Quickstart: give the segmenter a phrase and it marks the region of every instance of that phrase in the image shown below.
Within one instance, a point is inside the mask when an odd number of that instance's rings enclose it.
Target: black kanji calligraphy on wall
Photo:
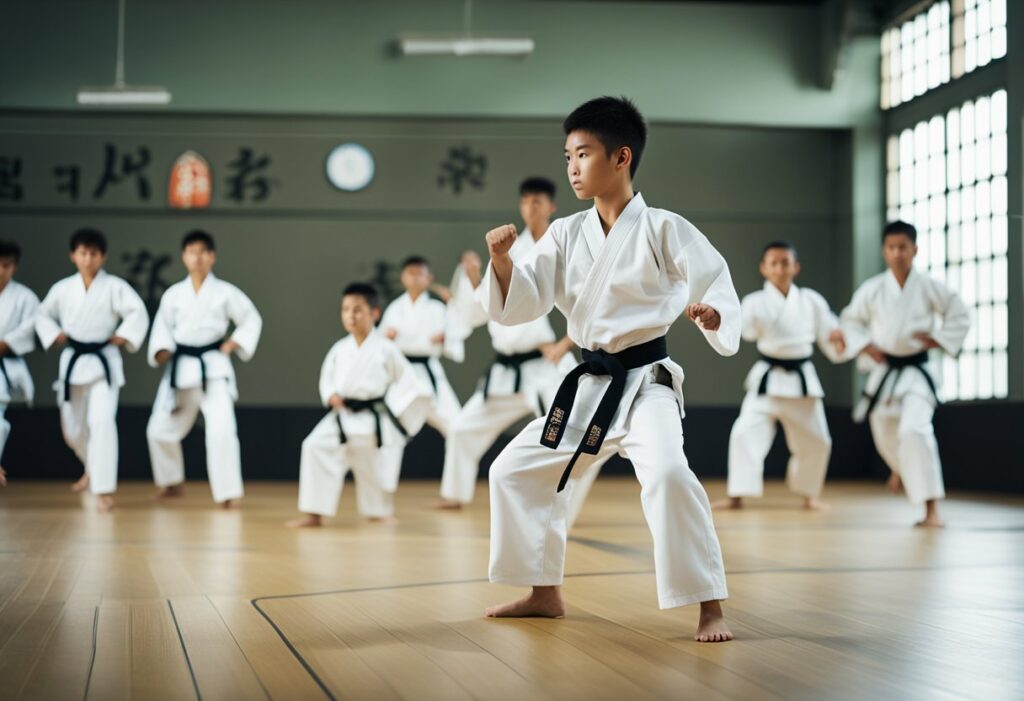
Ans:
[[[17,202],[23,199],[24,191],[20,181],[22,166],[22,159],[19,157],[12,157],[0,156],[0,200],[7,200]]]
[[[237,203],[242,203],[246,201],[265,201],[269,196],[273,181],[262,174],[269,166],[271,162],[270,156],[266,155],[256,158],[254,150],[246,147],[239,147],[238,158],[228,163],[228,167],[234,172],[224,180],[228,185],[227,198]]]
[[[440,163],[441,171],[438,176],[438,187],[442,189],[451,188],[453,194],[460,195],[466,185],[478,190],[484,188],[487,168],[487,159],[484,155],[474,153],[469,146],[462,146],[449,148],[447,159]]]
[[[151,318],[158,309],[161,297],[170,285],[163,279],[161,274],[172,262],[172,256],[165,254],[154,254],[145,249],[141,249],[136,252],[123,254],[122,260],[128,266],[125,277],[138,294],[143,298]]]
[[[61,165],[53,168],[53,173],[57,182],[56,189],[58,194],[67,194],[72,202],[77,201],[79,196],[80,172],[80,167],[76,165]]]
[[[127,152],[119,157],[115,145],[107,143],[104,149],[104,164],[102,174],[93,192],[94,199],[102,199],[110,185],[116,185],[127,179],[134,177],[138,198],[144,201],[150,198],[150,185],[143,172],[150,162],[150,150],[144,146],[137,147],[137,158]]]

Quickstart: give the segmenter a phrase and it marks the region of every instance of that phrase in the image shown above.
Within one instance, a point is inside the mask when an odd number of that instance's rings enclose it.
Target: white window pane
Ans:
[[[899,176],[897,172],[890,172],[887,176],[887,192],[886,196],[887,202],[892,203],[898,202],[899,198]]]
[[[986,65],[992,61],[992,53],[991,32],[986,32],[979,36],[977,46],[977,65],[982,66]]]
[[[977,45],[975,39],[968,39],[968,40],[964,48],[964,69],[967,74],[977,68]]]
[[[991,184],[991,208],[994,215],[1005,215],[1007,212],[1007,180],[1005,176],[997,176],[992,179]]]
[[[899,203],[904,206],[910,206],[914,199],[914,188],[913,167],[900,169],[899,180]]]
[[[1005,350],[1008,346],[1008,308],[1006,303],[996,303],[993,309],[993,346],[998,350]]]
[[[992,247],[991,234],[991,219],[985,217],[979,219],[976,224],[976,250],[978,258],[987,258],[991,256]]]
[[[979,353],[977,370],[978,374],[977,397],[980,399],[987,399],[992,397],[993,393],[993,371],[992,354],[988,352]]]
[[[952,263],[957,263],[961,261],[961,231],[960,226],[951,225],[947,235],[947,254],[948,260]]]
[[[963,103],[960,113],[960,138],[961,144],[972,143],[975,129],[974,122],[974,106],[972,102]]]
[[[991,127],[991,114],[989,97],[981,97],[975,103],[974,124],[975,122],[975,141],[980,141],[989,135]]]
[[[991,176],[991,142],[987,137],[976,145],[974,150],[975,156],[975,168],[977,181],[987,181]]]
[[[973,261],[965,260],[961,268],[961,285],[960,292],[966,305],[973,307],[976,303],[976,292],[977,288],[976,269],[976,265]]]
[[[958,150],[952,150],[948,153],[946,165],[947,167],[947,187],[952,190],[961,187],[961,181],[960,156],[960,151]]]
[[[910,204],[903,204],[900,206],[898,216],[895,218],[905,221],[909,221],[913,220],[914,212],[914,207],[912,203]]]
[[[928,170],[929,182],[929,192],[933,194],[943,193],[946,189],[946,176],[945,159],[943,153],[935,154],[931,159]]]
[[[944,232],[946,225],[946,204],[944,195],[939,194],[932,197],[929,204],[930,212],[929,218],[933,227]]]
[[[947,218],[950,226],[958,224],[961,220],[960,201],[960,190],[950,191],[947,197]]]
[[[893,221],[899,218],[898,208],[894,207],[889,207],[886,211],[886,221]]]
[[[1005,27],[998,27],[993,30],[991,36],[991,53],[992,59],[998,59],[1004,57],[1007,52],[1007,36]]]
[[[1008,360],[1006,351],[995,352],[993,359],[993,395],[997,398],[1006,398],[1008,395]]]
[[[940,229],[932,232],[931,241],[931,248],[929,255],[930,269],[939,272],[938,279],[944,280],[944,273],[946,260],[944,238]]]
[[[963,223],[973,222],[975,218],[975,188],[972,186],[967,186],[961,192],[961,218]]]
[[[997,257],[1006,255],[1008,248],[1008,224],[1006,216],[994,216],[992,222],[992,246],[993,254]]]
[[[961,270],[959,265],[951,264],[947,270],[947,275],[946,284],[952,290],[959,293],[961,289]]]
[[[993,136],[991,143],[991,171],[993,175],[1005,175],[1007,172],[1007,154],[1008,150],[1007,143],[1007,136],[1005,132]]]
[[[959,359],[959,388],[958,395],[960,399],[976,399],[976,360],[974,355],[970,353],[963,353]]]
[[[976,258],[976,246],[975,223],[972,219],[963,223],[960,230],[961,234],[961,248],[960,253],[962,262],[971,261]]]
[[[930,249],[930,234],[919,229],[917,240],[918,252],[913,264],[920,270],[929,271]]]
[[[913,165],[914,159],[914,133],[912,129],[907,129],[900,133],[899,142],[899,164],[901,169],[908,168]]]
[[[1006,132],[1007,124],[1007,95],[1006,90],[1002,89],[997,91],[992,95],[990,107],[993,133],[1002,133]]]
[[[986,304],[992,301],[993,288],[992,271],[992,261],[988,259],[978,261],[977,268],[977,280],[978,284],[977,297],[979,303]],[[984,347],[991,342],[991,333],[985,334],[984,327],[979,324],[979,343]],[[989,327],[991,327],[991,309],[987,314],[987,322]]]
[[[930,181],[929,180],[929,162],[927,160],[916,163],[914,169],[914,200],[923,200],[928,198]]]
[[[952,108],[947,114],[947,142],[950,149],[954,148],[960,144],[960,116],[958,108]],[[1004,99],[1004,109],[1005,107],[1005,97]]]
[[[992,263],[992,291],[993,299],[997,302],[1006,302],[1008,299],[1008,270],[1006,257],[1001,257],[996,259]]]
[[[893,170],[899,167],[899,140],[897,136],[893,135],[887,139],[887,148],[886,165],[888,170]]]
[[[975,190],[976,195],[975,200],[975,215],[980,219],[984,219],[989,217],[991,213],[992,203],[991,186],[990,181],[986,180],[977,183]]]
[[[966,143],[962,146],[960,167],[961,173],[961,181],[962,185],[966,186],[974,183],[976,179],[975,156],[975,145],[971,143]]]
[[[929,144],[931,155],[942,154],[945,152],[945,129],[944,120],[942,115],[937,115],[928,122],[929,136]]]
[[[929,213],[929,208],[928,199],[916,201],[914,208],[914,215],[910,221],[913,221],[919,231],[927,232],[930,228]]]
[[[991,23],[993,27],[1004,27],[1006,24],[1006,0],[992,0],[990,4],[991,6]]]

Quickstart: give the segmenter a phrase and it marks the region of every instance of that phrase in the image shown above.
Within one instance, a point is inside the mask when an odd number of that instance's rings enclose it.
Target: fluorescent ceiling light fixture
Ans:
[[[118,106],[137,105],[165,105],[171,102],[171,94],[167,89],[160,86],[133,86],[125,83],[125,73],[124,47],[125,39],[125,0],[119,0],[117,47],[114,84],[106,86],[85,86],[79,89],[76,96],[76,102],[81,105],[114,105]]]
[[[465,0],[464,5],[463,32],[437,35],[406,35],[398,37],[398,48],[402,55],[411,56],[524,56],[533,52],[536,43],[530,37],[474,36],[472,30],[472,12],[473,0]]]
[[[518,38],[443,36],[430,37],[429,36],[399,38],[399,46],[402,54],[410,56],[448,55],[461,56],[487,55],[516,56],[528,55],[534,50],[535,42],[530,38]]]

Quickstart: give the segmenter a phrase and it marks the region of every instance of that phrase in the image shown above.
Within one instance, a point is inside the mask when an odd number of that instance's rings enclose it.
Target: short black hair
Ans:
[[[202,243],[208,250],[212,252],[216,250],[213,237],[207,231],[197,229],[186,233],[182,240],[181,248],[183,250],[190,245],[196,243]]]
[[[70,239],[70,251],[73,252],[80,247],[96,249],[105,255],[107,252],[107,242],[105,236],[98,230],[91,228],[80,228],[73,233]]]
[[[363,297],[371,309],[380,309],[380,296],[377,290],[372,284],[359,282],[348,284],[342,291],[342,298],[349,296],[358,296]]]
[[[917,234],[916,228],[910,223],[901,220],[897,220],[887,224],[883,230],[882,238],[883,244],[887,236],[894,235],[906,235],[912,242],[916,244]]]
[[[566,135],[574,131],[584,131],[594,134],[606,149],[609,155],[615,150],[624,146],[629,147],[632,152],[632,161],[630,167],[630,177],[634,177],[640,162],[646,142],[647,128],[642,115],[632,101],[624,96],[619,98],[603,96],[591,100],[576,108],[563,122],[563,128]]]
[[[0,240],[0,259],[13,259],[15,263],[20,262],[21,250],[18,244],[12,241],[4,241]]]
[[[414,266],[423,266],[429,268],[430,266],[428,261],[425,257],[418,255],[414,255],[407,257],[402,263],[400,268],[404,271],[407,267]]]
[[[775,249],[784,249],[790,251],[795,259],[798,259],[798,254],[797,249],[793,243],[783,240],[776,240],[768,243],[763,247],[762,251],[761,260],[763,261],[768,251]]]
[[[556,185],[550,180],[543,177],[536,176],[527,178],[521,182],[519,189],[519,193],[521,197],[529,194],[540,194],[547,195],[553,202],[556,192]]]

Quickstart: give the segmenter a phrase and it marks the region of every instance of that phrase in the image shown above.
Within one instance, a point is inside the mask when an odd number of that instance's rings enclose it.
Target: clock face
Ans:
[[[375,169],[373,157],[365,147],[355,143],[345,143],[336,147],[329,153],[326,163],[326,174],[331,184],[341,190],[350,192],[360,190],[368,186],[372,180]]]

